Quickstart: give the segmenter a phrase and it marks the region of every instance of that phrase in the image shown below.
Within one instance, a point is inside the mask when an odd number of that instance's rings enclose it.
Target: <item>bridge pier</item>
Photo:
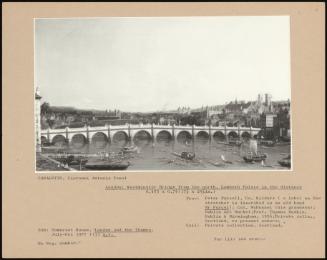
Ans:
[[[239,123],[238,125],[238,134],[239,140],[241,140],[240,129]]]
[[[172,124],[172,150],[174,153],[175,147],[175,140],[176,142],[175,137],[175,124]]]
[[[66,140],[69,140],[69,136],[68,133],[69,135],[68,127],[65,128]]]
[[[50,128],[48,128],[47,131],[47,141],[50,142]]]
[[[111,125],[109,124],[107,125],[108,139],[107,137],[108,141],[108,144],[111,144]]]
[[[134,145],[133,139],[131,135],[131,131],[130,124],[128,124],[128,141],[129,145]]]
[[[194,153],[195,149],[195,138],[194,127],[194,123],[192,126],[192,150]]]
[[[194,125],[192,125],[192,141],[196,140],[195,139],[195,137],[194,134],[195,136],[194,131]]]
[[[209,146],[211,144],[212,138],[211,124],[210,122],[209,127]]]
[[[175,124],[173,124],[172,127],[172,140],[175,141]]]
[[[89,131],[89,127],[87,124],[86,126],[86,143],[90,143]]]
[[[155,141],[154,138],[154,131],[153,122],[151,125],[151,137],[152,145],[153,145]]]
[[[209,143],[208,141],[209,147],[209,152],[211,150],[212,138],[211,123],[210,121],[209,126]]]

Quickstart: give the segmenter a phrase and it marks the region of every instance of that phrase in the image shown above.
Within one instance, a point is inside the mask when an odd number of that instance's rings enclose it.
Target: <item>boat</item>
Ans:
[[[186,151],[179,153],[181,154],[177,153],[173,153],[174,155],[184,159],[191,160],[193,160],[195,157],[195,153],[191,152],[184,152]]]
[[[243,160],[248,163],[259,162],[263,161],[267,158],[267,154],[258,152],[257,145],[257,141],[253,139],[251,139],[246,143],[242,144],[241,149],[241,154],[243,151]]]
[[[67,147],[55,146],[47,146],[43,147],[42,145],[42,152],[49,153],[49,152],[52,153],[62,153],[66,151],[67,151]]]
[[[287,157],[283,158],[283,159],[278,161],[278,162],[281,166],[290,168],[291,166],[291,157],[289,154]]]
[[[42,147],[42,148],[47,147],[51,147],[52,145],[52,143],[47,141],[41,143]]]
[[[290,160],[281,160],[277,162],[281,165],[281,166],[290,168],[291,167],[291,163]]]
[[[227,144],[233,146],[241,146],[242,142],[243,141],[237,140],[229,140]]]
[[[86,162],[84,166],[84,168],[94,170],[123,170],[127,169],[130,165],[130,163],[128,162],[116,161],[100,160],[98,161]]]
[[[76,158],[68,163],[70,164],[68,165],[73,166],[84,165],[86,164],[88,160],[84,158]]]
[[[225,163],[232,164],[232,162],[225,159],[224,155],[221,155],[221,160]]]
[[[249,154],[245,156],[243,156],[244,161],[250,163],[255,162],[259,162],[264,161],[267,157],[267,155],[265,154]]]
[[[73,155],[65,154],[58,153],[58,154],[51,155],[51,154],[47,156],[50,158],[64,164],[69,164],[76,159],[75,158]]]
[[[291,141],[291,137],[289,136],[282,136],[278,139],[280,139],[280,141],[286,142],[290,142]]]
[[[260,140],[260,145],[265,145],[263,146],[271,147],[275,145],[277,143],[275,141],[271,140]]]
[[[51,154],[51,153],[47,155],[48,157],[56,160],[62,163],[73,164],[78,164],[86,162],[89,158],[94,157],[100,157],[96,154],[73,154],[63,153]]]
[[[216,162],[208,162],[212,165],[218,167],[223,167],[226,165],[224,163]]]

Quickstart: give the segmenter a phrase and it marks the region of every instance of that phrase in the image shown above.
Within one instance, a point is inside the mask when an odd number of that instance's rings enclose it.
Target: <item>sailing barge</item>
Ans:
[[[117,161],[99,160],[100,161],[87,162],[84,166],[84,168],[94,170],[123,170],[127,169],[130,165],[130,163],[128,162]]]
[[[259,162],[264,161],[267,157],[267,155],[265,154],[249,154],[245,156],[243,156],[244,161],[250,163],[255,162]]]
[[[195,157],[195,153],[191,152],[184,152],[186,151],[180,153],[180,154],[175,152],[175,153],[172,154],[176,156],[177,156],[183,159],[189,160],[193,160]]]
[[[79,155],[65,154],[53,155],[47,156],[64,165],[75,166],[79,166],[80,170],[83,168],[93,170],[123,170],[127,169],[131,163],[123,161],[123,157],[113,154],[103,154],[99,153],[101,154],[96,154],[96,158],[94,155]]]

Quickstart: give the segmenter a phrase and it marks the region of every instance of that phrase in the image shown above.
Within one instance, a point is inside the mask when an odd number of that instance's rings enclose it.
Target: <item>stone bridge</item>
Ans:
[[[208,140],[225,141],[231,138],[245,138],[256,137],[261,129],[260,128],[244,127],[201,126],[189,125],[184,126],[168,125],[146,124],[128,124],[116,126],[109,125],[94,127],[87,126],[80,128],[49,129],[41,130],[41,138],[42,142],[46,142],[55,143],[59,140],[69,143],[73,143],[78,140],[84,143],[91,143],[101,139],[110,143],[122,139],[133,142],[138,138],[146,138],[156,142],[163,138],[180,141],[181,140],[203,138],[201,139]]]

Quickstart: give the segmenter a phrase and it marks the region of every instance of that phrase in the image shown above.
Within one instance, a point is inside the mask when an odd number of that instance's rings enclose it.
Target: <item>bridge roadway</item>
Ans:
[[[41,130],[41,140],[46,142],[55,143],[57,139],[65,140],[66,143],[74,142],[74,140],[82,140],[86,143],[101,139],[102,138],[108,142],[115,141],[119,136],[124,138],[127,140],[134,141],[136,137],[144,136],[156,141],[163,136],[172,140],[178,140],[181,138],[192,138],[190,139],[201,137],[210,140],[210,139],[221,140],[228,140],[229,137],[236,138],[256,137],[261,129],[260,128],[244,127],[223,127],[186,125],[186,126],[150,124],[127,124],[123,125],[109,125],[93,127],[87,126],[80,128],[71,128],[67,127],[63,129],[47,129]]]

